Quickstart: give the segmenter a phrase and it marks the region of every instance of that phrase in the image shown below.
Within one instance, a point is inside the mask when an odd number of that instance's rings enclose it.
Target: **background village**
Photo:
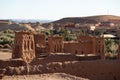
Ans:
[[[111,15],[101,15],[103,16],[99,16],[83,17],[78,18],[80,17],[74,18],[76,17],[64,18],[59,20],[46,23],[34,22],[27,22],[21,21],[21,22],[13,20],[0,20],[0,31],[1,29],[0,36],[0,47],[3,48],[8,48],[12,49],[14,41],[14,31],[18,31],[27,30],[33,31],[39,34],[45,34],[46,36],[46,40],[49,38],[47,37],[51,35],[58,36],[63,36],[65,42],[66,41],[76,41],[78,35],[91,36],[100,36],[104,37],[105,41],[105,52],[106,58],[116,58],[116,56],[118,52],[118,41],[120,36],[119,31],[120,33],[120,17]]]
[[[22,80],[26,80],[26,76],[29,79],[33,79],[38,80],[40,79],[38,75],[43,74],[47,74],[57,76],[61,76],[65,79],[66,78],[72,78],[69,80],[73,80],[77,79],[80,80],[84,78],[83,80],[119,80],[120,78],[120,70],[119,72],[120,64],[119,62],[120,58],[120,44],[119,40],[120,36],[119,31],[120,33],[120,18],[119,16],[107,15],[99,15],[101,16],[79,17],[75,17],[65,18],[55,21],[45,23],[35,22],[20,22],[13,20],[0,20],[0,74],[0,78],[4,80],[11,79],[9,80],[16,79],[20,78],[18,79],[25,78]],[[31,78],[31,75],[35,76]],[[73,76],[67,76],[69,75],[67,74],[71,75]],[[35,77],[37,74],[36,79]]]

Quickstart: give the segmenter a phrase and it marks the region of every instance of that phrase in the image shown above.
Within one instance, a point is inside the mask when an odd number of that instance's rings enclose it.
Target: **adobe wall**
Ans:
[[[67,42],[64,42],[64,53],[79,54],[79,49],[81,50],[81,47],[80,49],[78,45],[78,42],[76,41],[72,42],[74,41],[71,42],[71,41]]]
[[[13,59],[16,58],[21,58],[26,62],[28,63],[32,61],[35,57],[35,48],[34,37],[32,32],[23,31],[21,32],[15,32],[14,46],[13,51],[12,57]]]
[[[0,60],[0,69],[3,69],[9,67],[9,66],[14,67],[25,66],[27,64],[21,59],[14,59],[10,60]]]
[[[34,34],[35,47],[35,51],[36,55],[39,55],[41,53],[46,53],[47,52],[46,47],[46,38],[44,34]]]
[[[92,61],[73,61],[57,62],[51,62],[47,63],[47,62],[43,64],[33,65],[32,64],[30,71],[31,69],[30,73],[32,74],[37,73],[56,73],[60,72],[61,73],[65,73],[78,76],[90,79],[91,80],[119,80],[120,78],[120,65],[119,61],[115,60],[114,61],[108,60],[110,61],[105,60],[107,61],[101,60],[96,60]]]
[[[119,39],[118,49],[118,53],[117,58],[120,59],[120,41]]]
[[[89,54],[96,54],[95,50],[96,46],[95,48],[95,41],[96,43],[95,37],[89,36],[77,36],[77,39],[79,43],[79,46],[81,46],[81,50],[83,50],[81,52],[86,55]]]
[[[64,61],[56,62],[49,62],[49,60],[43,63],[38,62],[42,60],[37,60],[38,63],[34,63],[33,61],[33,64],[30,64],[29,69],[29,71],[30,69],[29,74],[36,74],[51,73],[65,73],[78,76],[81,77],[87,78],[91,80],[120,80],[120,65],[119,60],[102,60],[86,61],[66,61],[62,62]],[[26,72],[26,66],[23,67],[23,69],[21,69],[21,65],[20,67],[12,67],[6,68],[8,69],[6,70],[11,72],[7,74],[11,75],[11,74],[13,75],[16,74],[14,75],[19,74],[26,74],[28,73],[24,73],[22,72]]]
[[[105,54],[104,50],[105,46],[104,39],[103,37],[99,37],[85,36],[78,36],[77,39],[77,41],[68,41],[64,42],[64,51],[65,53],[80,54],[85,54],[83,55],[91,54],[95,54],[101,56],[104,60],[104,52]]]
[[[95,40],[96,38],[95,48],[96,52],[95,50],[96,54],[100,55],[102,59],[105,59],[105,42],[103,37],[96,37]]]
[[[21,57],[27,62],[28,62],[32,61],[33,57],[34,59],[36,54],[37,58],[39,54],[40,55],[43,53],[63,53],[80,54],[85,54],[83,55],[91,54],[95,54],[101,56],[104,60],[104,47],[105,49],[104,39],[103,37],[99,37],[85,36],[77,36],[77,41],[72,41],[74,42],[68,41],[64,41],[63,37],[59,36],[49,36],[48,39],[48,44],[47,42],[44,34],[36,34],[29,32],[23,31],[21,32],[17,32],[15,33],[15,37],[13,53],[13,58],[21,58]],[[34,56],[29,56],[28,54],[32,55]],[[23,55],[24,54],[26,55]]]
[[[63,37],[59,36],[52,36],[48,37],[48,43],[49,53],[62,53],[63,51],[64,46],[63,41]]]

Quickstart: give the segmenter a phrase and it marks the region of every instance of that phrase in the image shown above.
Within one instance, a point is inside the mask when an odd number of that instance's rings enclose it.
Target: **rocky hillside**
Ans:
[[[99,16],[95,16],[81,17],[70,17],[61,19],[53,22],[54,23],[58,24],[62,24],[69,23],[69,22],[72,23],[92,23],[103,22],[111,20],[120,20],[120,16],[108,15],[97,15]]]
[[[28,26],[26,27],[22,25],[16,24],[12,24],[10,25],[0,25],[0,31],[3,31],[8,29],[13,30],[29,30]]]
[[[45,28],[39,25],[35,24],[36,25],[24,24],[7,24],[5,25],[0,25],[0,31],[3,31],[8,29],[16,31],[23,30],[29,30],[33,31],[37,30],[41,30],[45,29]]]
[[[83,23],[81,24],[88,23],[94,23],[103,22],[111,20],[120,20],[120,16],[106,15],[100,15],[98,16],[81,17],[69,17],[65,18],[52,22],[48,23],[44,23],[44,24],[37,23],[27,24],[28,23],[24,24],[19,23],[21,24],[14,23],[16,24],[3,25],[2,26],[0,22],[0,31],[9,29],[14,30],[33,30],[31,31],[37,30],[41,30],[50,29],[48,28],[52,26],[49,24],[53,23],[52,24],[53,27],[54,25],[55,27],[60,26],[60,28],[62,24],[71,23]]]

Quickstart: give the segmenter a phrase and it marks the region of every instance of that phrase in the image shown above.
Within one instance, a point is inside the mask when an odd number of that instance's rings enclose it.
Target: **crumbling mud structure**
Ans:
[[[76,55],[77,54],[81,54],[87,56],[89,55],[87,54],[93,54],[100,57],[100,58],[104,59],[104,47],[105,49],[104,42],[104,38],[102,37],[85,36],[79,36],[77,37],[77,41],[64,41],[63,37],[59,36],[49,36],[47,41],[46,39],[46,36],[43,34],[36,34],[31,32],[27,32],[23,31],[24,32],[15,32],[15,40],[13,52],[12,58],[22,58],[24,61],[29,63],[31,61],[36,57],[37,57],[43,53],[43,54],[45,53],[49,54],[58,53],[68,53]]]
[[[10,75],[8,76],[15,75],[35,74],[52,73],[65,73],[82,77],[87,78],[91,80],[120,80],[120,70],[119,72],[120,66],[120,62],[119,58],[118,60],[111,61],[113,60],[105,60],[105,46],[104,39],[103,37],[85,36],[77,36],[77,40],[75,41],[64,41],[63,37],[59,36],[49,36],[47,40],[46,41],[46,36],[43,34],[37,34],[33,32],[27,31],[23,31],[19,32],[15,32],[15,37],[13,51],[12,55],[12,59],[3,61],[1,59],[0,64],[0,74],[2,78],[5,75]]]
[[[22,58],[24,61],[29,63],[30,62],[35,58],[35,46],[33,33],[29,32],[15,32],[15,38],[13,52],[12,56],[13,60],[15,58]]]

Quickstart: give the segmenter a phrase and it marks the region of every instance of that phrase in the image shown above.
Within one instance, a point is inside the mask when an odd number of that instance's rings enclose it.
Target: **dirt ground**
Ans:
[[[18,75],[8,76],[4,76],[2,80],[90,80],[88,79],[83,78],[79,77],[78,77],[63,73],[50,73],[48,74],[44,74],[30,75]],[[12,54],[12,50],[8,49],[0,49],[0,60],[4,60],[11,59]]]
[[[24,75],[26,74],[19,75],[15,75],[18,74],[19,74],[27,70],[23,67],[17,67],[19,66],[13,67],[11,67],[7,68],[7,71],[9,71],[8,73],[12,72],[15,73],[15,74],[12,74],[12,76],[9,76],[5,75],[2,80],[120,80],[120,60],[90,60],[92,61],[87,60],[79,61],[70,56],[68,57],[67,58],[70,58],[70,60],[66,61],[66,57],[56,56],[55,55],[53,56],[45,57],[44,59],[42,58],[37,59],[32,62],[29,67],[30,71],[29,74],[33,74],[31,75]],[[0,51],[0,59],[2,63],[1,64],[0,63],[1,67],[6,66],[6,67],[10,64],[15,63],[13,64],[17,65],[18,61],[16,62],[8,63],[7,65],[4,65],[7,60],[4,62],[5,59],[10,59],[12,54],[12,51],[8,49],[3,49],[1,50]],[[19,73],[16,73],[17,71]],[[65,59],[63,59],[64,57]],[[61,60],[62,58],[62,62]],[[72,75],[69,75],[70,74]]]
[[[0,60],[3,60],[10,59],[12,55],[12,50],[8,49],[0,49]]]
[[[34,75],[27,75],[19,76],[21,75],[17,76],[6,76],[1,80],[90,80],[88,79],[83,78],[70,75],[63,73],[51,73],[53,74],[48,74]]]

